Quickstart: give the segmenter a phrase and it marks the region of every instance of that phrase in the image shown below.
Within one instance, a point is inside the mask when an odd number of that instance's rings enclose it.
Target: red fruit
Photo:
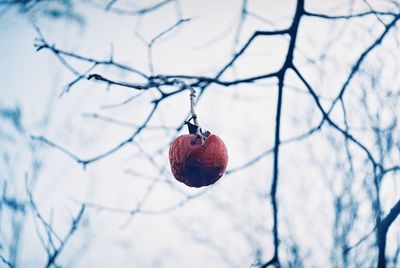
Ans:
[[[228,156],[226,147],[222,140],[217,136],[213,134],[205,138],[205,143],[202,147],[200,139],[195,139],[194,145],[193,142],[195,135],[191,134],[184,134],[175,139],[170,146],[169,155],[171,170],[175,178],[179,181],[191,187],[198,187],[207,186],[212,184],[222,177],[226,169],[228,160]]]

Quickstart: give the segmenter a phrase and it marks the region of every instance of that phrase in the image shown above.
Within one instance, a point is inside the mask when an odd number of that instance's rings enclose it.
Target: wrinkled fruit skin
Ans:
[[[192,134],[185,134],[176,138],[171,144],[169,152],[169,157],[172,173],[177,180],[191,187],[199,187],[211,185],[222,177],[227,167],[228,157],[227,148],[221,139],[217,135],[212,134],[205,139],[205,145],[201,147],[201,143],[200,139],[196,139],[194,144],[191,143],[196,136]]]

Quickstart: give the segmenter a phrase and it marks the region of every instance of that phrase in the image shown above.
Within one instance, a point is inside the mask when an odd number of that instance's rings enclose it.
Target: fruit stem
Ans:
[[[190,95],[190,109],[191,117],[189,120],[190,122],[190,119],[193,119],[194,125],[197,126],[196,135],[192,142],[193,144],[195,141],[195,139],[199,138],[201,141],[201,145],[204,146],[205,144],[205,140],[206,136],[204,135],[200,126],[198,122],[196,113],[195,112],[195,103],[196,93],[194,88],[189,86],[190,87],[188,87],[191,92]]]
[[[196,97],[195,93],[195,89],[191,87],[189,87],[190,91],[191,91],[190,98],[190,109],[191,117],[193,120],[194,124],[200,128],[197,118],[197,116],[195,112],[195,97]]]
[[[195,89],[191,86],[185,84],[183,81],[177,80],[176,83],[180,85],[184,89],[189,89],[191,93],[190,94],[190,113],[191,115],[187,122],[185,122],[189,127],[189,131],[190,133],[195,135],[195,137],[192,142],[192,144],[194,144],[196,139],[200,138],[201,142],[201,146],[205,146],[205,140],[210,134],[211,133],[207,131],[203,132],[198,122],[197,116],[195,110],[195,104],[196,93]],[[193,120],[193,124],[190,123],[190,120]],[[195,131],[193,131],[193,126],[195,129]]]

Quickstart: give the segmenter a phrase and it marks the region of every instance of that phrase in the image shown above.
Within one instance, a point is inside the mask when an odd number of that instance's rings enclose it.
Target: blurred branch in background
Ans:
[[[74,0],[61,0],[57,1],[47,0],[0,0],[0,16],[5,13],[15,8],[19,12],[33,21],[35,21],[39,18],[58,19],[64,19],[69,21],[74,22],[80,25],[84,25],[85,23],[84,17],[80,14],[74,9]]]

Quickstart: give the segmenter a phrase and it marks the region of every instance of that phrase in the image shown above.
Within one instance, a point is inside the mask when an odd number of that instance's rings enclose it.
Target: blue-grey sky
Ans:
[[[34,190],[34,197],[42,214],[48,219],[52,218],[55,230],[62,235],[66,233],[72,215],[76,214],[80,203],[85,202],[93,205],[86,212],[83,224],[57,261],[65,267],[248,267],[255,261],[258,250],[262,250],[262,259],[267,260],[272,254],[272,215],[269,192],[272,175],[272,153],[247,168],[223,177],[216,185],[206,189],[190,189],[174,180],[169,170],[168,146],[178,133],[171,129],[180,125],[189,111],[189,92],[184,92],[161,103],[148,128],[131,143],[107,157],[84,168],[62,151],[30,140],[30,135],[42,135],[84,159],[101,154],[127,138],[146,117],[157,94],[156,89],[142,93],[132,89],[113,86],[108,89],[104,83],[82,80],[60,98],[65,86],[76,77],[48,50],[35,52],[34,44],[39,35],[28,18],[12,10],[0,16],[0,107],[21,107],[25,133],[4,150],[16,155],[10,166],[15,172],[13,178],[4,176],[1,180],[12,180],[15,184],[14,194],[24,196],[24,175],[32,176],[31,158],[43,160]],[[143,17],[116,15],[79,2],[75,8],[85,19],[85,24],[39,17],[34,21],[48,42],[61,49],[94,58],[108,60],[112,48],[114,60],[150,74],[147,42],[182,18],[191,19],[155,42],[152,55],[154,74],[183,74],[213,76],[245,42],[255,30],[273,30],[288,27],[292,20],[296,1],[249,1],[249,10],[255,14],[246,20],[235,44],[242,1],[182,1],[178,7],[173,3]],[[319,134],[281,147],[280,176],[278,195],[280,202],[280,229],[282,233],[282,257],[289,258],[293,241],[297,242],[306,267],[328,267],[332,262],[334,207],[334,194],[344,187],[345,153],[337,148],[344,142],[337,133],[324,126]],[[277,88],[276,78],[255,83],[229,87],[211,85],[196,107],[201,125],[223,139],[229,151],[228,171],[238,167],[273,147]],[[335,22],[306,17],[301,24],[295,56],[296,63],[321,96],[322,104],[326,109],[340,89],[357,57],[383,31],[383,26],[373,15],[366,18]],[[227,81],[277,71],[283,63],[288,43],[287,36],[258,38],[242,58],[221,78]],[[298,135],[320,122],[320,115],[305,88],[293,72],[288,72],[284,96],[282,127],[282,141]],[[394,60],[398,54],[398,30],[394,29],[388,38],[363,66],[362,73],[376,72],[385,62],[387,70],[377,81],[383,89],[398,84],[398,66]],[[364,171],[363,152],[351,146],[356,163],[353,190],[359,194],[359,218],[349,239],[351,244],[372,229],[374,223],[368,220],[371,212],[363,182],[371,179]],[[20,267],[36,267],[42,265],[45,254],[35,227],[36,222],[31,214],[24,225],[19,260]],[[346,103],[356,135],[369,146],[375,146],[371,134],[356,130],[368,119],[358,101],[364,87],[371,86],[360,76],[355,78]],[[348,1],[307,1],[307,10],[332,14],[349,14],[368,10],[368,6],[360,0],[352,5]],[[382,205],[385,213],[398,198],[400,190],[396,179],[389,176],[382,185]],[[99,67],[92,71],[115,80],[136,83],[144,82],[136,75],[107,67]],[[381,111],[383,125],[400,113],[398,106],[389,104]],[[389,253],[398,247],[399,231],[397,224],[391,231]],[[124,126],[89,117],[93,113],[130,123]],[[102,207],[125,210],[139,208],[144,211],[133,216],[106,209],[96,209],[97,205]],[[69,63],[82,73],[91,65],[70,59]],[[391,9],[390,2],[371,1],[377,9]],[[106,108],[135,95],[139,96],[127,104],[116,108]],[[370,108],[382,107],[376,98],[367,101]],[[343,122],[341,113],[338,107],[332,113],[334,119]],[[399,154],[393,153],[392,163],[399,160]],[[10,228],[9,223],[2,223],[5,229]],[[45,235],[44,230],[39,228],[39,235]],[[32,156],[31,146],[37,146]],[[168,214],[162,211],[173,208]],[[7,222],[7,214],[1,220]],[[145,6],[146,0],[138,5]]]

